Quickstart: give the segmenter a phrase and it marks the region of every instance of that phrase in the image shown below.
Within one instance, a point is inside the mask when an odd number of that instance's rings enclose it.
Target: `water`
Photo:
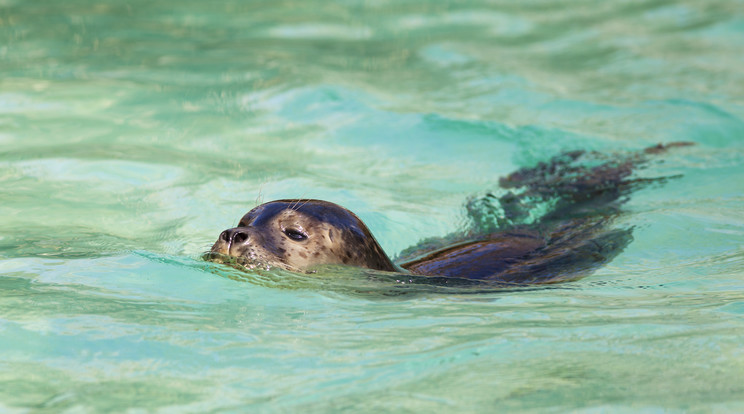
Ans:
[[[0,410],[13,412],[212,411],[317,412],[488,412],[496,410],[554,412],[744,412],[744,218],[744,11],[744,3],[734,0],[573,2],[439,1],[424,2],[222,1],[0,1],[0,400]],[[357,212],[392,256],[420,240],[462,228],[466,197],[496,188],[498,177],[571,148],[624,151],[681,139],[698,145],[674,152],[641,173],[647,176],[683,174],[683,178],[635,193],[617,224],[635,227],[633,243],[609,265],[580,281],[540,288],[480,294],[383,287],[353,270],[306,276],[271,270],[248,274],[200,260],[200,254],[259,200],[308,196],[335,201]]]

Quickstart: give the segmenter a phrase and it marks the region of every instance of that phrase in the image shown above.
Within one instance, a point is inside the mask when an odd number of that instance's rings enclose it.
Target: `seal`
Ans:
[[[651,183],[664,181],[669,177],[651,178],[632,178],[633,169],[649,161],[647,157],[690,143],[672,143],[648,148],[642,152],[620,157],[608,157],[595,152],[574,151],[561,154],[533,167],[521,169],[500,180],[502,195],[487,194],[483,197],[470,199],[465,208],[475,226],[450,237],[425,241],[420,245],[405,250],[395,262],[389,258],[362,220],[344,207],[327,201],[311,199],[288,199],[272,201],[255,207],[242,217],[237,226],[223,231],[206,257],[216,261],[225,256],[246,267],[277,267],[296,272],[311,272],[320,265],[344,265],[424,276],[471,279],[519,284],[552,283],[581,277],[613,259],[632,240],[631,229],[615,229],[609,225],[631,192]],[[535,211],[546,210],[537,219]]]

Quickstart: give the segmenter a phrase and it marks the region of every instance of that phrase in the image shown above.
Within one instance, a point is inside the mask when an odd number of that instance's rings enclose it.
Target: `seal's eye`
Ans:
[[[298,241],[302,241],[307,239],[308,235],[301,231],[296,229],[295,229],[288,228],[283,231],[286,236],[293,240]]]

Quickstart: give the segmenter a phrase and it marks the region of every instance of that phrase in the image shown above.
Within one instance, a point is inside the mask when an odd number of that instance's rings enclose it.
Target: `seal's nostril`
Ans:
[[[240,243],[244,243],[248,238],[248,234],[245,232],[239,230],[235,230],[233,233],[232,238],[232,242],[233,244]]]
[[[220,235],[219,239],[225,242],[229,245],[238,244],[242,244],[246,242],[249,238],[249,233],[238,228],[234,228],[223,231]]]
[[[221,233],[219,237],[220,239],[226,242],[230,242],[230,236],[229,231],[226,230]]]

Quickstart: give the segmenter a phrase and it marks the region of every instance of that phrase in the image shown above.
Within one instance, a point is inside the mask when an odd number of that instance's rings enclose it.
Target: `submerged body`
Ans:
[[[349,210],[327,201],[307,199],[279,200],[263,204],[249,211],[234,228],[223,231],[209,253],[211,259],[227,256],[246,266],[278,267],[292,271],[307,272],[320,265],[348,265],[390,272],[408,272],[417,275],[514,283],[550,283],[580,277],[615,257],[631,240],[630,229],[610,229],[609,225],[628,194],[642,185],[663,179],[630,179],[633,169],[646,161],[645,154],[656,154],[672,146],[688,145],[682,142],[668,145],[651,147],[642,153],[608,161],[590,167],[577,164],[584,152],[565,153],[535,167],[522,169],[501,180],[500,184],[507,192],[499,197],[490,194],[470,201],[467,206],[471,219],[480,225],[475,228],[417,249],[412,249],[395,263],[387,256],[364,223]],[[538,220],[525,220],[540,203],[551,206]],[[591,153],[595,161],[599,154]]]

